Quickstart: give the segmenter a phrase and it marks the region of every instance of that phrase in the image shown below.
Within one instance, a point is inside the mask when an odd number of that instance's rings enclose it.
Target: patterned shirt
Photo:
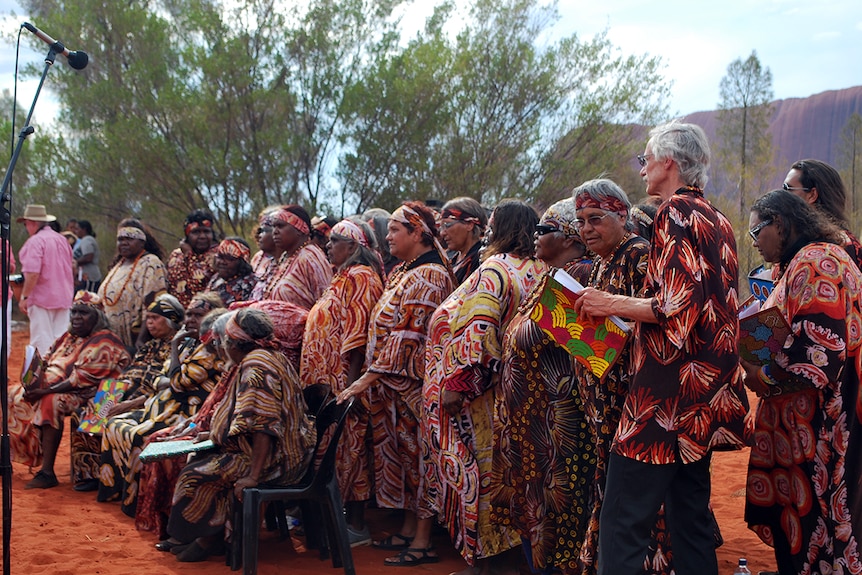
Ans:
[[[745,445],[743,419],[748,410],[748,400],[743,386],[738,351],[738,265],[735,238],[730,222],[705,199],[701,191],[683,187],[660,207],[655,219],[655,228],[645,287],[653,294],[652,307],[658,323],[638,323],[633,358],[634,376],[612,448],[616,454],[650,464],[691,463],[700,460],[712,449],[740,449]]]
[[[174,249],[170,255],[167,266],[167,275],[169,286],[169,292],[176,297],[182,303],[183,307],[187,307],[193,296],[205,289],[214,273],[214,259],[217,245],[200,254],[193,251],[185,252],[179,248]]]
[[[277,263],[272,264],[268,278],[259,280],[265,283],[261,299],[283,301],[292,303],[309,310],[329,285],[332,277],[332,267],[322,250],[315,245],[309,244],[302,247],[292,255],[283,254]]]

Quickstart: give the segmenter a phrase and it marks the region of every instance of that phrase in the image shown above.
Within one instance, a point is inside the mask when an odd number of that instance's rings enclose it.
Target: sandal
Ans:
[[[434,553],[434,547],[422,548],[408,548],[403,549],[397,556],[384,559],[384,566],[415,566],[423,564],[436,563],[440,561],[440,557]]]
[[[372,546],[379,549],[394,550],[408,549],[414,538],[405,536],[398,534],[393,534],[380,541],[376,541],[372,543]]]

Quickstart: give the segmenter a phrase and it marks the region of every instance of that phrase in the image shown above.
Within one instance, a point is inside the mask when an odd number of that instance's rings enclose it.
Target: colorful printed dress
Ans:
[[[322,250],[314,244],[307,244],[300,247],[293,255],[282,254],[278,262],[271,265],[271,271],[266,278],[260,280],[265,283],[260,299],[290,302],[307,310],[311,308],[321,295],[330,286],[332,275],[332,267]]]
[[[127,348],[133,348],[141,328],[144,324],[146,306],[145,301],[151,301],[154,296],[167,290],[166,268],[159,258],[153,254],[143,252],[132,262],[120,261],[110,270],[99,288],[99,294],[102,299],[105,313],[112,331],[119,336]]]
[[[45,366],[43,380],[43,388],[66,380],[73,386],[74,392],[44,395],[38,403],[32,404],[24,400],[24,388],[18,384],[9,390],[9,435],[12,460],[33,467],[41,464],[42,453],[39,426],[47,425],[56,429],[62,429],[64,417],[80,410],[92,410],[92,398],[102,379],[117,378],[131,361],[123,343],[112,331],[105,329],[96,332],[87,337],[79,337],[67,332],[56,341],[44,358]]]
[[[225,306],[228,307],[235,302],[241,302],[250,299],[252,292],[258,281],[257,277],[254,273],[250,273],[244,276],[237,275],[230,279],[226,280],[217,274],[212,276],[206,288],[207,291],[212,291],[218,294]]]
[[[206,289],[211,277],[215,274],[214,262],[217,245],[214,245],[205,252],[199,254],[191,250],[185,251],[179,248],[174,249],[169,256],[167,267],[167,278],[169,286],[169,292],[178,299],[184,308],[188,306],[193,296]]]
[[[354,265],[335,274],[331,284],[308,314],[300,364],[300,378],[303,388],[318,383],[329,384],[335,394],[348,387],[347,376],[350,366],[350,353],[355,350],[365,350],[368,336],[368,327],[371,311],[383,292],[383,280],[370,266]],[[372,497],[371,470],[366,443],[370,420],[366,409],[353,410],[346,422],[336,456],[337,473],[343,501],[366,501]]]
[[[497,404],[499,426],[495,433],[493,471],[500,483],[493,497],[492,520],[504,525],[511,525],[520,535],[526,557],[533,570],[538,573],[562,572],[567,574],[581,572],[578,562],[590,515],[588,502],[592,483],[597,471],[595,441],[575,376],[575,359],[549,338],[530,317],[547,281],[547,273],[536,285],[508,326],[503,343],[502,375]],[[567,263],[566,271],[584,285],[588,282],[582,262]]]
[[[152,339],[141,346],[126,369],[118,377],[128,382],[124,398],[133,399],[137,393],[146,393],[141,390],[149,390],[153,380],[162,370],[170,351],[170,341],[165,339]],[[96,435],[74,431],[71,438],[72,474],[76,482],[99,478],[101,467],[100,458],[102,439],[102,434]],[[69,425],[76,431],[82,419],[87,415],[80,410],[72,414]]]
[[[150,434],[170,426],[181,419],[187,419],[194,415],[214,387],[217,378],[224,368],[224,363],[215,352],[193,340],[188,340],[190,344],[180,351],[181,364],[179,370],[170,376],[170,386],[156,392],[147,399],[143,409],[132,411],[110,419],[105,428],[102,438],[99,502],[120,499],[122,511],[131,517],[135,516],[138,491],[138,477],[142,466],[139,456],[146,439]]]
[[[860,530],[859,495],[859,431],[858,398],[862,336],[862,274],[842,247],[825,243],[810,243],[793,257],[765,305],[775,305],[788,321],[792,331],[783,349],[766,368],[776,382],[758,404],[748,471],[745,520],[766,544],[774,547],[781,573],[862,573],[859,543]]]
[[[280,478],[287,483],[296,481],[303,475],[308,452],[315,445],[316,433],[314,425],[308,416],[297,375],[283,354],[274,350],[256,349],[245,356],[229,381],[224,399],[213,414],[210,437],[218,448],[194,459],[182,470],[175,489],[167,533],[182,541],[191,541],[198,537],[220,534],[229,515],[235,482],[251,471],[253,435],[257,433],[269,434],[273,440],[259,479],[263,482]]]
[[[498,426],[494,411],[496,391],[500,379],[501,343],[506,327],[521,303],[545,271],[546,265],[540,260],[507,254],[498,254],[490,257],[438,307],[431,319],[426,356],[426,374],[423,389],[422,444],[424,469],[419,515],[429,517],[436,513],[446,524],[456,548],[471,566],[478,560],[496,555],[521,544],[516,530],[490,521],[490,497],[496,482],[491,472],[494,428]],[[470,402],[453,418],[442,407],[443,390],[463,392]]]
[[[370,402],[374,449],[376,502],[383,508],[416,510],[420,471],[419,422],[422,415],[422,383],[425,373],[425,350],[428,322],[435,309],[453,290],[453,279],[437,251],[431,250],[407,265],[403,264],[393,270],[383,294],[372,311],[368,338],[367,355],[368,371],[382,375],[370,389]]]

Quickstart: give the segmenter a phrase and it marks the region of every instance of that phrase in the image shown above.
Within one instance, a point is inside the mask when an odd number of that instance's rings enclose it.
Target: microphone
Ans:
[[[34,34],[44,42],[51,46],[54,51],[62,55],[66,58],[68,63],[73,69],[80,70],[84,69],[88,63],[88,54],[82,51],[70,51],[60,42],[54,39],[31,24],[26,21],[22,26]]]

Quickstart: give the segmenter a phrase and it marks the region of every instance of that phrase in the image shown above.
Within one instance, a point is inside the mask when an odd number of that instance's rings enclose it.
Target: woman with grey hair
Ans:
[[[320,383],[328,384],[336,394],[347,388],[360,376],[365,359],[369,320],[372,309],[383,293],[383,270],[379,255],[375,250],[376,240],[370,227],[361,218],[354,216],[337,223],[331,230],[328,243],[328,258],[337,270],[329,287],[308,313],[302,346],[300,365],[300,380],[303,388]],[[368,413],[363,409],[351,413],[346,422],[336,456],[336,469],[342,496],[345,505],[351,546],[371,543],[371,536],[364,519],[364,505],[372,496],[372,471],[365,439],[369,423]]]
[[[457,283],[461,283],[474,271],[479,267],[480,260],[479,255],[483,235],[488,222],[487,212],[478,201],[469,197],[458,197],[447,202],[443,205],[439,229],[441,237],[446,243],[448,250],[455,253],[454,257],[450,261]]]
[[[376,248],[382,259],[385,276],[387,277],[395,267],[400,263],[399,259],[390,253],[389,245],[385,238],[388,232],[388,224],[390,216],[389,212],[381,208],[371,208],[363,213],[362,217],[373,230],[376,240],[377,246]]]

